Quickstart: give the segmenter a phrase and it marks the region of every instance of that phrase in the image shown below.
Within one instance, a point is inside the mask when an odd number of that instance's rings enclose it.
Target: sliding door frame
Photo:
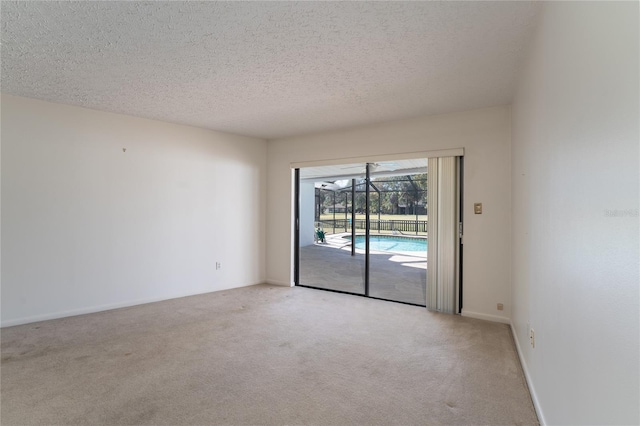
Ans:
[[[463,303],[463,250],[464,220],[464,156],[460,156],[458,159],[458,191],[457,198],[459,203],[458,220],[459,225],[458,234],[458,250],[457,254],[458,268],[457,284],[456,288],[458,293],[457,308],[456,312],[460,314],[462,313]]]
[[[458,267],[456,271],[457,281],[456,286],[457,296],[455,313],[460,313],[462,308],[462,231],[463,171],[463,159],[464,152],[461,148],[452,150],[445,150],[426,153],[413,153],[410,157],[406,154],[370,157],[364,161],[356,159],[347,159],[319,161],[291,164],[294,171],[294,216],[293,220],[294,226],[294,285],[305,288],[309,288],[357,296],[415,306],[425,307],[425,305],[371,296],[369,286],[370,262],[370,184],[370,165],[377,161],[388,161],[396,159],[446,157],[452,156],[457,157],[458,166],[458,183],[456,197],[459,203],[458,219],[460,224],[459,242],[456,247]],[[300,168],[327,165],[349,164],[355,162],[364,162],[366,166],[365,217],[365,261],[364,294],[307,285],[300,283],[300,172]],[[355,215],[355,205],[352,203],[352,216]],[[352,255],[354,255],[355,245],[355,237],[352,247]],[[355,191],[355,186],[352,181],[352,190]],[[353,219],[351,224],[355,229],[355,223]]]
[[[369,284],[370,278],[370,209],[369,205],[370,197],[370,163],[366,163],[365,198],[365,273],[364,277],[365,289],[365,296],[370,297],[370,288]],[[355,246],[355,239],[352,240],[352,245]]]
[[[299,273],[300,267],[299,263],[300,230],[300,169],[296,168],[294,172],[294,243],[294,285],[299,285]]]

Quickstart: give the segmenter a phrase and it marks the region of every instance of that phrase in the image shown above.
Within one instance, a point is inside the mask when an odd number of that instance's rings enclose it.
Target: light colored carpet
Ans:
[[[166,424],[177,425],[268,424],[365,425],[386,424],[446,424],[467,425],[538,424],[508,326],[500,324],[430,312],[423,308],[310,289],[260,285],[93,314],[2,329],[1,425],[62,424]]]

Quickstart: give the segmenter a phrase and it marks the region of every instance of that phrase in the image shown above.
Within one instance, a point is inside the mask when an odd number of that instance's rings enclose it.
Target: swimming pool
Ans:
[[[408,252],[426,252],[428,247],[428,243],[426,238],[413,238],[385,235],[372,235],[370,238],[370,250],[375,251]],[[364,250],[365,248],[365,236],[356,236],[356,248]],[[352,238],[350,236],[345,238],[349,240]]]

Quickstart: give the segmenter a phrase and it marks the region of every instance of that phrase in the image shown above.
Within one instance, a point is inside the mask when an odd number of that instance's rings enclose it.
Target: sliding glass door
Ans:
[[[437,292],[439,275],[434,262],[428,263],[429,229],[437,239],[438,232],[445,238],[456,238],[447,227],[457,221],[456,217],[448,218],[443,229],[430,224],[430,209],[437,213],[438,187],[438,177],[434,175],[434,182],[430,182],[429,159],[417,159],[311,167],[296,170],[296,228],[295,285],[331,290],[429,307],[430,303],[438,309],[450,300]],[[431,286],[427,286],[428,280],[434,281]],[[450,185],[450,180],[439,180]],[[437,160],[433,169],[438,170]]]

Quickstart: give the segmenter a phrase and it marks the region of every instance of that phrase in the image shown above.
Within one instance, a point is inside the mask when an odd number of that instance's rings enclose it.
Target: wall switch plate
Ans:
[[[504,308],[503,304],[502,303],[498,303],[497,306],[497,310],[498,310],[502,311]]]
[[[482,203],[474,203],[474,213],[477,214],[482,214]]]

